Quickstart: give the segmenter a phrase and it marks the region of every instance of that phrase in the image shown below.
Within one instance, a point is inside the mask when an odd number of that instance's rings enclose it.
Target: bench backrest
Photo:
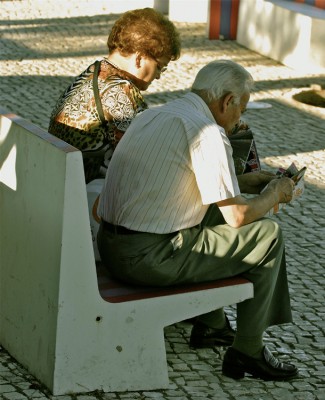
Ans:
[[[41,353],[52,355],[55,351],[55,336],[60,324],[68,317],[67,313],[58,318],[62,301],[67,298],[71,299],[72,307],[74,302],[83,302],[89,292],[98,292],[93,251],[89,223],[86,189],[84,179],[81,153],[76,149],[23,119],[0,108],[0,252],[1,256],[0,273],[0,341],[12,355],[19,354],[20,363],[35,364],[38,359],[40,373],[53,370],[48,361],[51,357],[39,357]]]

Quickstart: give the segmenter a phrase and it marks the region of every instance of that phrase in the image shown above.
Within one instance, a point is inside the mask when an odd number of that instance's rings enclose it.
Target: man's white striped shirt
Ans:
[[[110,162],[98,209],[99,215],[106,221],[138,231],[157,233],[169,233],[200,224],[210,204],[240,194],[232,157],[232,149],[224,130],[216,124],[210,110],[200,97],[191,92],[179,99],[168,103],[162,106],[144,111],[135,118],[119,143]]]

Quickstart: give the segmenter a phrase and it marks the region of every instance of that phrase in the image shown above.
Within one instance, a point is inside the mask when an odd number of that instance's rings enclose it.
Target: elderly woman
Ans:
[[[108,56],[90,66],[78,76],[60,97],[52,113],[49,126],[49,132],[67,142],[82,151],[83,155],[85,176],[87,183],[96,178],[102,177],[108,162],[118,142],[135,116],[148,107],[140,91],[146,90],[154,79],[159,79],[170,61],[178,59],[180,55],[180,38],[175,26],[162,14],[151,8],[145,8],[125,12],[114,24],[108,38]]]

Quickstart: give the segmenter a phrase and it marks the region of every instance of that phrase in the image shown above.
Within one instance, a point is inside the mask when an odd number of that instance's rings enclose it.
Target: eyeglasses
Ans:
[[[167,66],[162,66],[161,64],[155,57],[151,56],[151,57],[157,64],[157,68],[160,74],[164,73],[167,69]]]
[[[157,68],[161,74],[165,72],[167,70],[167,66],[161,66],[161,65],[158,61],[157,64]]]

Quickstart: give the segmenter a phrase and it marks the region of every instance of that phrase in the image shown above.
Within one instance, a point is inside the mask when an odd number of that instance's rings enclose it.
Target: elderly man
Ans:
[[[227,349],[223,362],[223,374],[236,379],[244,377],[245,373],[267,380],[288,380],[298,375],[297,369],[293,364],[279,362],[263,343],[263,333],[269,326],[292,322],[287,280],[283,237],[279,226],[274,220],[262,217],[277,203],[285,203],[291,201],[294,182],[288,178],[275,179],[270,174],[255,172],[236,177],[230,142],[227,136],[238,122],[247,105],[253,81],[251,76],[243,67],[229,60],[220,60],[209,63],[199,71],[193,84],[191,92],[180,98],[155,109],[145,111],[134,120],[119,144],[111,160],[100,200],[99,211],[102,221],[98,236],[99,249],[103,261],[117,278],[135,284],[164,286],[208,281],[240,275],[254,283],[254,298],[237,304],[237,332],[232,346]],[[256,193],[255,197],[247,199],[240,193]],[[213,312],[207,318],[213,329]],[[228,323],[225,319],[225,329]]]

